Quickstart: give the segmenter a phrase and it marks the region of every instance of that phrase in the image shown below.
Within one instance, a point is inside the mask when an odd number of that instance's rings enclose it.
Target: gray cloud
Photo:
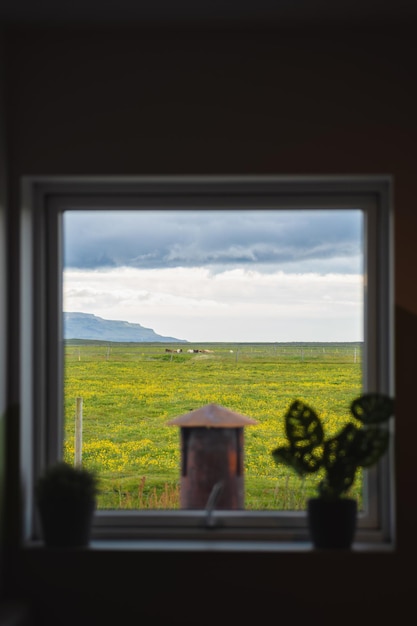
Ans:
[[[66,268],[89,269],[124,266],[148,269],[154,268],[206,266],[215,272],[232,267],[252,267],[265,272],[281,269],[287,272],[330,272],[361,273],[362,224],[360,211],[220,211],[185,211],[67,211],[64,220],[64,263]]]

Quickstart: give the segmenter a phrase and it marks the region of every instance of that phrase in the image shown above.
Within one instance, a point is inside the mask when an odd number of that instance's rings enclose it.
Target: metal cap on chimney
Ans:
[[[240,414],[219,405],[212,403],[177,417],[167,422],[167,425],[174,425],[182,427],[197,427],[220,428],[237,428],[244,427],[248,425],[258,424],[257,421],[245,415]]]

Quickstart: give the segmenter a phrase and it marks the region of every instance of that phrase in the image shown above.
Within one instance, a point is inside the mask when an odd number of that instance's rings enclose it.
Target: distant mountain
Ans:
[[[152,329],[146,328],[137,323],[130,323],[125,321],[107,320],[94,315],[77,312],[67,312],[63,314],[64,334],[64,339],[74,339],[97,340],[116,342],[162,342],[187,343],[186,340],[179,339],[172,337],[166,337],[156,334]]]

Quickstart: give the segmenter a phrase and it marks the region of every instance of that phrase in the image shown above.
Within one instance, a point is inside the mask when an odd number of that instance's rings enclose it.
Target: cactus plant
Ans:
[[[85,547],[89,543],[93,513],[96,506],[96,497],[99,491],[97,475],[84,467],[75,467],[61,461],[48,467],[38,479],[35,486],[35,496],[40,517],[43,539],[46,547],[61,548]]]
[[[38,503],[46,501],[59,501],[63,500],[76,501],[82,501],[94,499],[98,493],[98,480],[96,476],[92,471],[82,467],[73,466],[63,461],[60,461],[55,464],[48,467],[42,475],[38,478],[35,489],[35,492]]]

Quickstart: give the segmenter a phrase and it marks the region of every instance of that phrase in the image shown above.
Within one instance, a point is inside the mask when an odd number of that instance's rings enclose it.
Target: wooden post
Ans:
[[[76,397],[76,405],[75,428],[75,459],[74,464],[76,467],[80,467],[82,463],[82,423],[83,401],[83,397]]]

